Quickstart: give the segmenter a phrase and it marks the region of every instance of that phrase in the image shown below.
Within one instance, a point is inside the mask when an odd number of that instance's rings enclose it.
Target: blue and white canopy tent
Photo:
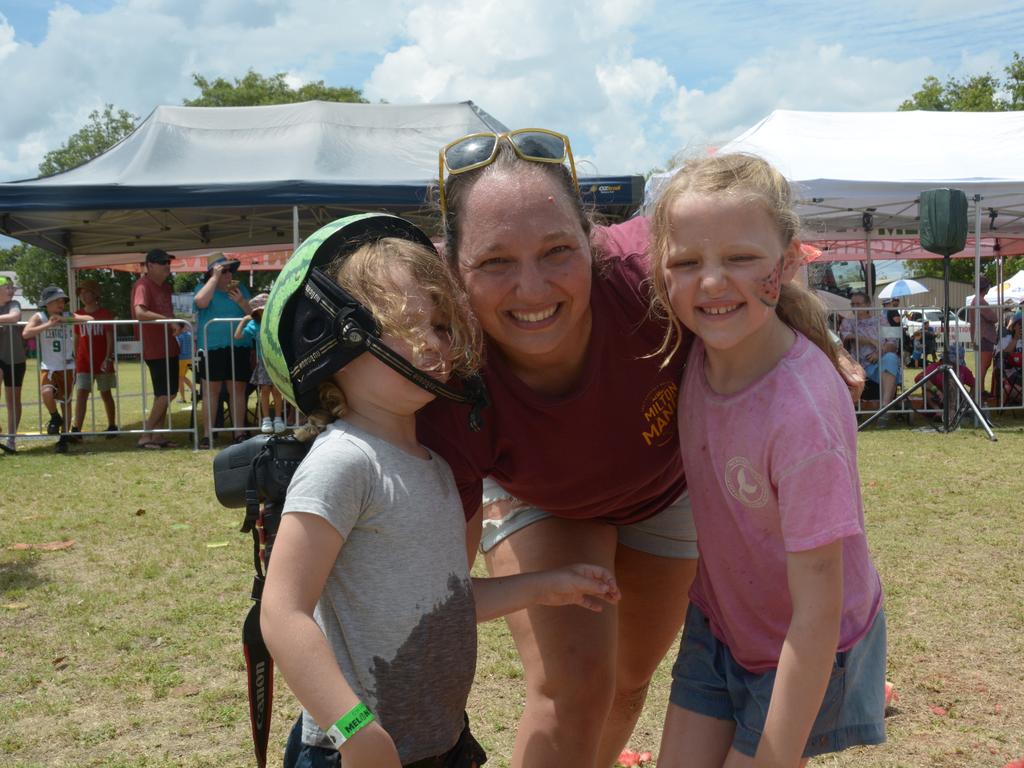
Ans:
[[[503,124],[470,101],[456,103],[407,105],[318,102],[252,107],[158,107],[129,136],[97,158],[70,171],[49,177],[0,184],[0,233],[69,256],[69,268],[88,256],[108,255],[107,263],[140,261],[139,254],[157,246],[180,255],[211,250],[291,247],[330,220],[362,210],[385,210],[410,218],[429,231],[437,231],[437,216],[428,200],[436,177],[438,149],[468,132],[506,130]],[[633,212],[642,201],[643,179],[639,176],[579,179],[585,198],[601,212],[623,217]],[[94,258],[80,265],[99,266]]]

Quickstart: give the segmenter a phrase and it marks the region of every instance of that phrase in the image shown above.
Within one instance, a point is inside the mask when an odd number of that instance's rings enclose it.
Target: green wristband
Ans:
[[[339,748],[356,733],[375,719],[374,715],[363,702],[360,702],[348,712],[340,717],[327,732],[327,736],[335,748]]]

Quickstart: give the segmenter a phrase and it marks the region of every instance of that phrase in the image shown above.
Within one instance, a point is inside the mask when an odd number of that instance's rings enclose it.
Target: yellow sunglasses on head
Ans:
[[[569,138],[563,134],[546,129],[534,128],[525,128],[501,133],[482,132],[466,135],[446,145],[439,153],[439,195],[442,214],[446,213],[446,199],[444,183],[446,172],[450,176],[471,171],[493,163],[497,157],[499,143],[505,139],[521,159],[534,162],[557,164],[568,162],[574,184],[578,193],[579,185]]]

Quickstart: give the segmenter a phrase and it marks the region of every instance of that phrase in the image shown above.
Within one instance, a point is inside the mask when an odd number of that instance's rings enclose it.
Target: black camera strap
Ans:
[[[245,494],[245,517],[241,530],[253,534],[253,562],[255,573],[250,597],[253,602],[243,624],[242,641],[247,674],[250,726],[258,768],[265,768],[269,741],[273,696],[273,660],[263,638],[260,623],[261,598],[265,581],[265,567],[269,560],[270,552],[280,519],[280,512],[268,514],[268,505],[277,508],[271,501],[261,502],[259,473],[264,463],[273,460],[272,449],[266,443],[251,463]]]

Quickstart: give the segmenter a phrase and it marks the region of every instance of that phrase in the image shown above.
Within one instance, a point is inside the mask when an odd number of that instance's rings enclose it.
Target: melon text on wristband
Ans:
[[[326,734],[337,749],[362,728],[372,722],[375,718],[373,714],[365,704],[360,702],[348,712],[340,717]]]

